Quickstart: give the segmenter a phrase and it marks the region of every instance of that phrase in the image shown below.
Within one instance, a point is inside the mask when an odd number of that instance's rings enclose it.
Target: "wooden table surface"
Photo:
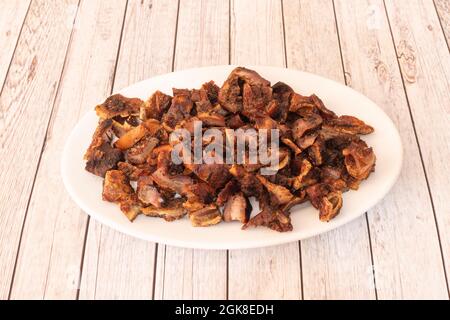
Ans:
[[[98,299],[119,298],[132,299],[394,299],[419,298],[449,299],[450,247],[450,130],[450,0],[202,0],[127,0],[71,0],[57,1],[29,0],[0,0],[0,159],[0,299]],[[279,246],[253,250],[214,251],[183,249],[134,239],[99,224],[79,209],[65,191],[60,174],[60,159],[65,140],[81,116],[113,91],[158,74],[192,67],[227,64],[272,65],[308,71],[342,82],[363,93],[380,105],[397,125],[404,145],[404,166],[398,182],[384,200],[360,218],[334,231],[306,240]]]

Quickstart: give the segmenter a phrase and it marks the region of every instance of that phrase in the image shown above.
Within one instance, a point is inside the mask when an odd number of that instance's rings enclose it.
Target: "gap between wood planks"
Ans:
[[[77,17],[80,4],[81,0],[78,0],[76,11],[74,15],[73,23],[67,46],[66,45],[64,60],[62,70],[60,76],[58,80],[57,88],[53,99],[50,113],[46,127],[44,138],[40,152],[33,179],[30,192],[28,199],[20,233],[18,247],[16,251],[16,256],[13,269],[8,296],[8,301],[11,297],[11,294],[14,282],[14,280],[21,244],[24,229],[27,217],[29,207],[34,188],[42,157],[43,152],[45,148],[49,128],[55,109],[55,105],[59,90],[60,90],[61,78],[62,80],[64,74],[69,50],[72,40],[75,22]],[[15,49],[9,65],[7,74],[9,73],[9,69],[11,66],[15,52],[17,48],[17,45],[22,34],[23,27],[28,16],[29,10],[33,1],[31,0],[29,5],[17,40]],[[6,76],[4,83],[0,92],[0,96],[2,94],[4,86],[6,82]]]

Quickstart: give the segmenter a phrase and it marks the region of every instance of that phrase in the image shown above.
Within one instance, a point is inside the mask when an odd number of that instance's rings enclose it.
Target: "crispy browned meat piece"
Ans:
[[[203,126],[221,127],[225,127],[225,117],[222,115],[217,113],[209,112],[203,112],[197,114],[198,119],[203,122]]]
[[[123,159],[123,153],[110,145],[112,137],[112,120],[108,119],[108,120],[101,121],[94,134],[93,139],[84,157],[87,160],[85,168],[88,171],[99,176],[104,177],[107,171],[116,168],[118,162]]]
[[[234,179],[229,181],[219,193],[218,192],[216,203],[218,206],[222,206],[227,202],[229,198],[239,191],[239,186],[236,180],[235,181]]]
[[[250,118],[254,117],[261,113],[265,112],[266,105],[272,100],[272,89],[270,86],[270,82],[266,80],[254,71],[244,68],[238,67],[232,71],[220,90],[218,96],[219,102],[224,108],[233,113],[242,112],[242,114]]]
[[[327,222],[334,218],[339,212],[342,206],[342,193],[339,191],[334,191],[329,193],[321,199],[319,206],[319,210],[320,210],[319,216],[321,221],[325,221]]]
[[[155,172],[152,173],[152,177],[154,181],[158,185],[163,188],[172,190],[177,193],[182,195],[186,195],[187,187],[193,183],[193,179],[188,176],[179,175],[173,176],[166,171],[162,168],[158,168]]]
[[[286,84],[282,82],[278,82],[272,86],[272,94],[274,100],[269,104],[267,112],[274,119],[280,122],[284,122],[287,118],[289,110],[290,100],[291,96],[294,92],[292,88]]]
[[[245,123],[239,115],[240,114],[236,114],[231,116],[226,120],[226,124],[229,128],[233,129],[237,129],[245,125]]]
[[[208,112],[213,111],[213,105],[216,105],[218,101],[218,93],[220,88],[212,81],[211,81],[202,85],[200,90],[193,89],[191,92],[191,100],[194,102],[196,111],[197,113]]]
[[[117,169],[122,171],[128,178],[131,181],[137,181],[140,176],[145,175],[150,175],[155,169],[147,165],[141,166],[136,166],[131,164],[127,162],[118,162],[117,167]]]
[[[292,200],[293,196],[291,192],[286,188],[280,185],[275,184],[270,182],[265,178],[259,175],[257,175],[257,179],[262,183],[269,193],[271,197],[271,199],[274,205],[280,205],[285,204]]]
[[[163,93],[157,90],[145,103],[143,103],[140,109],[140,117],[143,121],[151,118],[161,120],[162,116],[169,108],[171,103],[172,97]]]
[[[189,117],[193,106],[193,103],[189,95],[185,94],[178,94],[173,97],[171,105],[166,113],[162,116],[162,121],[167,127],[172,129],[181,121]]]
[[[207,183],[200,181],[198,181],[194,183],[186,186],[185,190],[185,194],[189,201],[195,201],[199,203],[206,204],[212,203],[215,197],[215,190],[212,186]]]
[[[120,208],[121,210],[124,214],[130,221],[134,221],[135,218],[141,213],[142,213],[142,207],[138,200],[134,196],[129,198],[128,198],[120,202],[119,203]]]
[[[159,139],[156,138],[149,135],[149,136],[145,137],[138,142],[132,147],[126,151],[126,160],[132,164],[142,164],[146,162],[152,151],[159,143]]]
[[[130,198],[134,193],[134,191],[130,184],[128,179],[122,171],[118,170],[110,170],[106,173],[103,185],[103,192],[102,194],[103,200],[111,202],[120,202]]]
[[[235,195],[231,196],[225,205],[224,208],[223,220],[227,222],[230,221],[239,221],[243,223],[247,223],[251,213],[252,208],[250,203],[248,199],[244,196],[242,192],[240,192]]]
[[[311,97],[310,97],[315,106],[318,110],[320,114],[323,119],[327,120],[331,119],[336,118],[336,114],[332,111],[326,108],[321,99],[316,96],[314,93]]]
[[[192,164],[188,165],[185,165],[188,169],[192,171],[200,180],[204,181],[208,184],[215,189],[224,187],[227,182],[231,179],[231,175],[227,166],[223,164]]]
[[[376,158],[374,152],[359,136],[373,132],[373,128],[357,118],[347,115],[338,116],[326,107],[317,95],[304,96],[296,92],[287,84],[278,82],[273,85],[254,71],[239,66],[233,70],[220,88],[212,81],[205,83],[199,89],[173,88],[173,97],[157,90],[144,102],[137,98],[127,98],[117,93],[95,108],[100,120],[85,156],[87,170],[104,178],[103,199],[117,203],[124,214],[132,221],[141,213],[171,221],[182,218],[187,213],[193,226],[209,226],[224,221],[240,221],[244,228],[262,226],[281,232],[293,230],[290,217],[291,208],[308,200],[318,211],[320,221],[330,221],[338,214],[343,204],[342,193],[351,190],[357,190],[361,182],[374,171]],[[223,143],[224,152],[233,151],[235,164],[187,163],[176,164],[172,161],[171,154],[177,140],[169,139],[169,134],[178,129],[185,129],[189,132],[192,145],[195,121],[202,121],[204,132],[214,129],[222,135],[223,141],[206,136],[200,141],[204,151],[208,148],[209,155],[219,155],[216,142]],[[252,134],[246,135],[246,147],[256,142],[259,151],[278,158],[278,165],[271,165],[259,158],[256,163],[250,163],[250,150],[238,154],[236,133],[231,129],[254,130]],[[263,149],[258,145],[261,130],[279,129],[280,147]],[[252,218],[249,197],[255,197],[259,204],[260,212]],[[271,133],[267,131],[266,141],[273,143]],[[137,181],[136,192],[131,185],[130,181]],[[195,153],[193,149],[182,152]]]
[[[365,142],[361,140],[357,141],[353,141],[347,148],[345,148],[342,152],[345,158],[344,162],[347,170],[350,175],[358,180],[365,180],[374,169],[375,162],[376,158],[372,148],[369,148]]]
[[[297,93],[292,93],[290,97],[289,108],[289,112],[297,113],[297,114],[301,115],[305,115],[312,114],[316,109],[314,102],[311,97],[304,96]]]
[[[181,218],[186,215],[187,212],[185,208],[183,207],[184,199],[180,198],[176,198],[178,199],[173,199],[168,202],[166,206],[162,207],[148,206],[141,209],[142,213],[147,216],[154,217],[159,217],[165,220],[170,222]]]
[[[132,116],[125,118],[118,116],[119,117],[112,118],[112,129],[115,135],[119,138],[126,134],[129,131],[135,127],[139,125],[138,118],[134,116]]]
[[[357,134],[368,134],[373,133],[374,129],[359,119],[352,116],[343,115],[337,118],[331,120],[324,124],[323,128],[331,128],[341,133],[356,135]]]
[[[315,114],[311,114],[311,115],[301,118],[295,121],[293,125],[292,130],[293,136],[296,141],[303,137],[305,133],[309,130],[317,128],[322,122],[322,118],[319,115]]]
[[[87,160],[85,169],[90,172],[101,177],[104,177],[105,173],[109,170],[116,168],[118,162],[123,160],[123,153],[119,150],[112,147],[106,142],[99,147],[94,150],[91,157]]]
[[[136,98],[127,98],[120,94],[116,94],[109,97],[101,104],[96,106],[95,109],[98,116],[102,119],[108,119],[113,118],[118,116],[123,117],[127,117],[131,115],[138,115],[140,108],[143,103],[142,99]]]
[[[222,221],[222,217],[219,210],[215,205],[211,204],[200,209],[189,213],[189,217],[192,225],[195,227],[204,227],[216,224]]]
[[[256,177],[256,176],[252,174],[247,172],[244,168],[240,166],[234,165],[230,170],[230,172],[238,181],[241,190],[246,197],[250,197],[254,196],[259,198],[263,191],[263,187],[260,181]]]
[[[157,188],[153,183],[153,179],[149,176],[140,176],[137,181],[137,186],[136,193],[139,200],[145,205],[151,205],[157,208],[161,208],[165,203],[166,201]]]
[[[276,209],[267,208],[259,213],[255,216],[250,219],[247,223],[243,225],[242,229],[246,229],[250,227],[265,226],[271,229],[279,232],[283,232],[292,231],[292,226],[291,222],[290,217],[280,210]]]

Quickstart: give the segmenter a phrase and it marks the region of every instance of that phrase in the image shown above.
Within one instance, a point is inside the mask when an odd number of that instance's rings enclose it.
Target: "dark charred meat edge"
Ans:
[[[326,223],[338,215],[343,205],[342,193],[351,189],[356,191],[361,183],[374,171],[376,158],[373,150],[359,136],[372,133],[374,129],[359,119],[349,115],[337,115],[325,106],[321,99],[315,95],[304,96],[296,92],[288,85],[279,81],[273,85],[254,71],[239,66],[233,70],[220,88],[211,80],[198,89],[173,89],[172,97],[157,90],[145,101],[116,94],[109,97],[95,109],[100,121],[85,156],[87,171],[104,178],[102,200],[116,203],[130,221],[141,215],[173,221],[188,216],[193,226],[210,226],[221,222],[239,221],[244,229],[261,225],[280,232],[292,231],[290,212],[294,206],[308,201],[319,211],[318,218]],[[269,176],[260,174],[261,164],[230,165],[226,164],[174,164],[171,160],[172,145],[169,141],[170,132],[182,127],[192,133],[194,121],[202,121],[204,129],[215,128],[223,132],[226,141],[229,137],[226,129],[278,129],[280,133],[279,165],[276,172]],[[259,202],[260,212],[252,217],[251,196]],[[137,188],[132,187],[132,181],[136,182]]]

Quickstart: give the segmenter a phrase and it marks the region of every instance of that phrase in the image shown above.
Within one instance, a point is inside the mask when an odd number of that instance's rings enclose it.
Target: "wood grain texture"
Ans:
[[[155,289],[155,299],[225,299],[227,295],[227,251],[222,251],[186,249],[160,245],[159,250],[164,251],[163,260],[158,259],[157,268],[162,270],[157,270],[157,275]],[[178,70],[195,67],[211,65],[227,64],[229,55],[228,43],[229,25],[229,6],[227,1],[217,0],[184,0],[180,2],[174,63],[174,70]]]
[[[450,109],[450,56],[433,3],[426,1],[401,1],[386,1],[386,7],[393,35],[404,83],[415,125],[418,140],[421,150],[429,185],[429,189],[432,197],[447,275],[450,271],[450,204],[448,200],[450,173],[450,133],[449,129]]]
[[[11,297],[23,299],[27,298],[74,299],[78,291],[87,217],[70,198],[63,188],[60,173],[60,160],[65,142],[72,129],[83,114],[89,110],[109,93],[120,37],[120,27],[124,18],[125,1],[82,1],[79,8],[62,78],[50,124],[26,219]]]
[[[153,295],[153,288],[156,247],[154,243],[141,240],[120,233],[91,220],[89,226],[80,294],[80,299],[151,299]],[[128,85],[161,73],[171,71],[178,1],[160,1],[129,1],[124,25],[121,45],[113,89],[116,91]]]
[[[347,83],[373,100],[389,115],[399,130],[403,143],[405,160],[400,178],[385,199],[368,212],[377,293],[379,299],[436,298],[447,298],[444,274],[432,207],[410,116],[389,28],[382,1],[377,0],[352,2],[336,0],[335,6]]]
[[[55,97],[73,24],[68,22],[73,21],[76,10],[69,13],[65,12],[69,5],[77,5],[77,1],[60,1],[56,2],[34,1],[29,10],[0,98],[0,108],[1,112],[0,125],[0,156],[2,160],[0,166],[0,241],[1,245],[0,256],[0,299],[8,296],[20,240],[22,227],[48,123]]]
[[[337,229],[317,237],[301,241],[301,251],[304,299],[375,299],[374,283],[371,270],[370,244],[365,215],[355,221]],[[286,37],[287,67],[314,73],[333,79],[339,82],[344,82],[344,77],[332,0],[283,0],[283,7]],[[316,18],[317,11],[321,13],[321,19]]]
[[[299,248],[298,241],[281,246],[248,250],[234,250],[229,252],[229,299],[301,299],[301,278]],[[231,13],[231,63],[243,65],[262,65],[285,66],[285,54],[281,5],[281,1],[244,1],[238,0],[232,2]]]
[[[441,25],[447,41],[447,45],[450,45],[450,0],[434,0],[435,6],[440,19]]]
[[[0,2],[0,48],[2,48],[0,54],[0,87],[3,85],[18,39],[26,14],[30,4],[30,0],[15,1],[9,0]]]

